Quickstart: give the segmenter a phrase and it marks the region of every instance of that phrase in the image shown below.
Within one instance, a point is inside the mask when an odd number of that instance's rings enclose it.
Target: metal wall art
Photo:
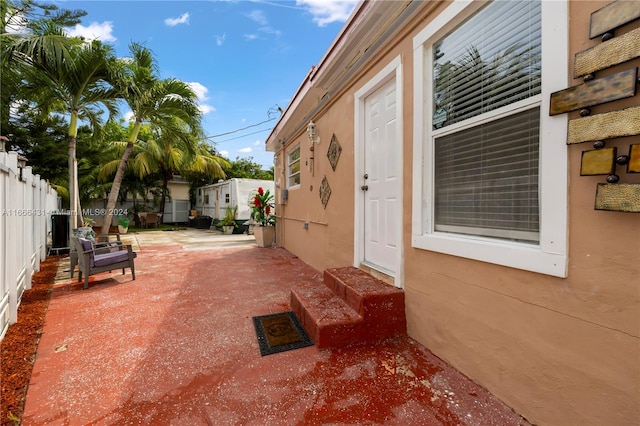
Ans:
[[[582,155],[580,176],[606,175],[613,174],[615,171],[616,148],[603,148],[601,149],[596,149],[588,151],[583,151]]]
[[[595,209],[602,210],[624,212],[640,213],[640,185],[636,184],[612,184],[598,183],[596,192]]]
[[[637,86],[640,82],[637,67],[627,69],[615,74],[595,78],[595,73],[640,57],[640,27],[614,37],[614,31],[623,25],[640,18],[640,11],[636,2],[617,0],[591,14],[590,30],[589,35],[591,39],[601,36],[601,44],[576,54],[574,60],[574,78],[582,78],[584,83],[553,93],[550,100],[550,116],[580,109],[580,117],[569,120],[566,145],[588,142],[593,142],[594,150],[582,151],[580,176],[606,175],[606,183],[599,183],[596,188],[595,209],[612,211],[640,213],[640,183],[619,183],[620,177],[616,172],[617,166],[626,166],[626,173],[640,173],[640,144],[631,144],[628,155],[618,155],[616,148],[605,148],[607,139],[640,135],[640,107],[633,107],[591,116],[590,107],[617,100],[636,96]]]
[[[630,147],[628,163],[627,168],[627,173],[640,173],[640,144],[632,144]]]
[[[319,196],[323,205],[324,208],[326,209],[331,193],[331,189],[327,180],[326,176],[324,176],[319,190]]]
[[[335,171],[337,166],[338,161],[340,157],[342,149],[339,143],[335,134],[335,132],[332,136],[327,153],[327,156],[332,167],[333,171]]]

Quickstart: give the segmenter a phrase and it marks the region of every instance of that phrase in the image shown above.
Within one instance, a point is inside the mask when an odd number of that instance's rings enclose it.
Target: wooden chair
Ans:
[[[79,269],[78,278],[79,283],[84,275],[84,289],[88,289],[88,282],[89,276],[102,272],[109,271],[122,268],[123,275],[126,268],[130,268],[133,280],[135,280],[135,274],[134,259],[137,255],[132,249],[132,245],[116,245],[117,251],[101,252],[96,251],[91,241],[87,239],[75,237],[71,237],[72,243],[75,247],[78,254],[78,265]]]
[[[148,213],[150,212],[146,213],[145,223],[145,227],[146,229],[149,225],[153,225],[155,228],[159,227],[160,221],[160,214],[158,213]]]
[[[75,237],[88,239],[93,242],[94,247],[98,253],[105,253],[118,250],[117,246],[123,245],[120,239],[120,234],[98,234],[97,236],[91,227],[82,227],[73,229],[73,234]],[[69,255],[70,257],[70,277],[73,278],[74,276],[75,269],[78,263],[78,253],[74,245],[71,244]]]
[[[146,228],[146,220],[147,212],[138,212],[137,215],[140,227],[143,228],[143,227]]]

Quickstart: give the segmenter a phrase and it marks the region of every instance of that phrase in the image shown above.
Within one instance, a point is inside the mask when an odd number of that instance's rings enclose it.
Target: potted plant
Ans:
[[[272,212],[274,207],[273,204],[274,197],[269,190],[264,191],[262,187],[259,187],[257,193],[253,199],[252,212],[251,216],[256,223],[254,227],[254,233],[258,247],[271,247],[275,239],[275,223],[276,219]]]
[[[128,232],[128,228],[130,223],[130,219],[126,216],[117,216],[118,224],[118,229],[121,234],[124,234]]]
[[[224,218],[218,222],[217,226],[222,227],[224,235],[232,234],[234,229],[237,225],[235,218],[237,213],[237,206],[233,208],[229,205],[226,208]]]

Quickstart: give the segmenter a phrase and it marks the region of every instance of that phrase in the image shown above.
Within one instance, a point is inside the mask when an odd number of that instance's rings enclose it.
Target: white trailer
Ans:
[[[237,206],[236,220],[249,220],[251,213],[251,208],[250,204],[259,187],[262,187],[264,191],[269,190],[273,195],[274,191],[274,180],[267,180],[232,178],[232,179],[197,188],[196,201],[196,209],[199,216],[208,216],[214,219],[222,219],[225,215],[226,207],[229,206],[233,209]]]

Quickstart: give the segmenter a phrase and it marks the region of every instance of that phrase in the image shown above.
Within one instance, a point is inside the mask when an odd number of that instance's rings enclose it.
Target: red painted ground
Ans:
[[[120,425],[135,424],[176,425],[315,425],[323,424],[458,425],[524,425],[528,423],[499,401],[407,337],[377,345],[334,350],[311,347],[261,357],[251,317],[289,310],[290,284],[313,280],[322,285],[322,274],[281,249],[250,246],[204,250],[184,250],[177,246],[141,248],[136,259],[136,282],[129,275],[105,274],[94,277],[87,291],[74,281],[54,287],[27,397],[22,425]]]

